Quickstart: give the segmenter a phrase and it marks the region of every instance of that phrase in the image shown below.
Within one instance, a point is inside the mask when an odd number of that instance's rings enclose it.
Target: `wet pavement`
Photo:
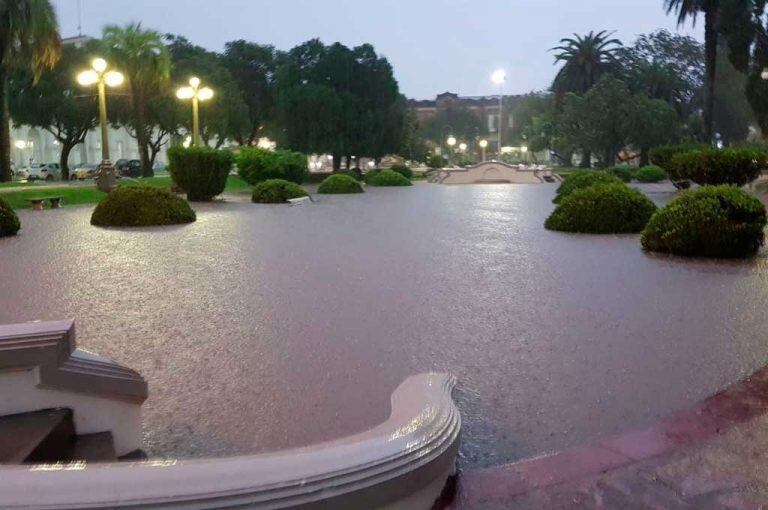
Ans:
[[[768,258],[739,262],[688,260],[643,254],[637,236],[589,236],[557,234],[542,229],[556,187],[547,185],[500,185],[453,187],[421,184],[408,189],[372,189],[364,195],[319,197],[316,204],[292,207],[231,202],[195,205],[199,221],[183,227],[109,231],[89,226],[90,206],[20,214],[23,230],[19,237],[0,240],[0,323],[75,317],[80,345],[136,369],[148,379],[151,394],[144,411],[147,449],[152,456],[206,456],[269,451],[337,437],[367,428],[387,418],[390,394],[407,375],[428,370],[452,371],[461,381],[457,394],[465,423],[461,461],[467,468],[493,465],[589,442],[606,435],[641,427],[712,394],[764,365],[768,356],[766,301],[768,297]],[[662,192],[652,194],[660,202],[670,197]]]

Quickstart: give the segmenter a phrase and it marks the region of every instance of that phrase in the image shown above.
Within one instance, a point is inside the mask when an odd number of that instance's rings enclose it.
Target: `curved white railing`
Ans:
[[[456,378],[446,374],[428,373],[407,378],[393,393],[391,415],[386,422],[361,434],[309,447],[261,455],[202,460],[152,461],[133,463],[58,466],[0,467],[0,508],[41,508],[45,509],[168,508],[202,509],[215,508],[320,508],[327,509],[421,508],[429,509],[440,493],[448,476],[454,472],[461,425],[460,415],[451,397]]]

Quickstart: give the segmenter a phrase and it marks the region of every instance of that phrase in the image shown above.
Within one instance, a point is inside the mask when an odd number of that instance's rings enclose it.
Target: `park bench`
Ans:
[[[31,203],[32,209],[40,211],[44,209],[44,205],[45,201],[48,201],[51,209],[56,209],[61,207],[61,201],[63,197],[59,196],[50,196],[52,197],[32,198],[26,200]]]

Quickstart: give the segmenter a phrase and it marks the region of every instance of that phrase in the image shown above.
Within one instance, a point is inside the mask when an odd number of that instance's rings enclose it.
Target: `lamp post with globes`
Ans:
[[[110,157],[106,98],[106,91],[107,87],[113,88],[118,87],[124,83],[124,75],[116,70],[108,70],[108,63],[102,58],[95,58],[91,63],[91,69],[79,73],[77,77],[78,83],[83,86],[91,86],[95,83],[98,87],[99,114],[101,133],[101,145],[102,159],[97,178],[97,186],[104,191],[110,191],[114,186],[116,178]]]
[[[176,93],[177,97],[184,100],[191,99],[193,108],[193,123],[192,146],[200,146],[200,133],[199,110],[199,102],[209,100],[213,98],[214,94],[213,90],[208,87],[201,87],[201,80],[196,77],[192,77],[189,81],[189,86],[179,88]]]
[[[479,145],[481,149],[482,155],[482,162],[486,162],[486,150],[488,145],[488,141],[484,139],[480,140]]]
[[[457,143],[457,139],[453,136],[449,136],[449,137],[446,142],[450,149],[450,159],[449,163],[453,166],[454,152],[454,148]]]
[[[493,83],[500,88],[499,101],[499,120],[497,128],[498,134],[498,158],[501,159],[502,140],[503,136],[503,90],[502,88],[506,81],[506,71],[502,69],[495,70],[491,77]]]

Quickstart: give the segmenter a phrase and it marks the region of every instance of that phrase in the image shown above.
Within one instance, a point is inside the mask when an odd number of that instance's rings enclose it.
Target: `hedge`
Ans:
[[[413,172],[408,166],[404,165],[395,165],[390,168],[391,170],[400,174],[409,180],[413,178]]]
[[[577,190],[589,187],[598,184],[612,184],[617,183],[622,184],[621,180],[613,175],[605,172],[593,171],[579,171],[566,176],[557,191],[554,203],[559,203],[570,194]]]
[[[96,206],[91,218],[91,224],[97,226],[110,227],[131,227],[167,225],[188,223],[196,221],[196,215],[187,201],[175,195],[166,189],[146,186],[120,186],[107,195],[105,199]]]
[[[219,150],[203,147],[174,147],[168,150],[169,165],[168,169],[174,184],[180,189],[185,191],[189,200],[194,201],[207,201],[220,194],[224,191],[235,157],[227,150]]]
[[[392,170],[387,169],[376,173],[365,181],[371,186],[388,187],[413,186],[412,182],[401,174]]]
[[[641,232],[657,208],[655,204],[646,196],[622,183],[612,183],[610,184],[600,184],[574,191],[561,202],[544,224],[547,229],[556,231],[600,234],[617,233],[636,233]]]
[[[606,170],[611,174],[618,178],[623,182],[628,183],[632,181],[635,177],[635,169],[627,166],[617,166]]]
[[[742,186],[755,180],[768,165],[768,155],[761,150],[736,148],[720,150],[716,149],[699,150],[679,153],[672,157],[668,164],[668,169],[669,174],[679,180],[686,179],[701,185],[718,185],[725,184]]]
[[[252,202],[269,204],[280,203],[284,203],[291,199],[308,196],[308,193],[298,184],[288,181],[280,179],[271,179],[257,184],[254,188],[252,195]]]
[[[323,194],[346,194],[363,193],[363,189],[360,183],[355,179],[347,175],[335,174],[325,179],[318,188],[318,193]]]
[[[680,144],[656,147],[656,148],[650,150],[649,155],[651,162],[655,165],[660,167],[668,173],[673,180],[679,180],[676,176],[671,174],[670,166],[669,164],[672,158],[678,154],[688,152],[700,150],[706,150],[710,148],[709,145],[698,143],[691,143],[687,144]]]
[[[668,177],[665,171],[659,166],[650,165],[641,168],[634,174],[638,182],[645,183],[657,183],[666,180]]]
[[[8,202],[0,196],[0,237],[7,237],[16,235],[20,229],[20,222],[18,217]]]
[[[652,217],[640,238],[644,250],[680,255],[722,258],[743,258],[755,255],[764,243],[764,229],[766,225],[766,210],[761,201],[735,186],[720,185],[722,186],[705,186],[699,189],[684,192]]]
[[[273,151],[256,148],[246,148],[241,150],[236,160],[240,177],[252,185],[270,179],[284,179],[300,185],[308,175],[307,157],[303,154],[284,150]]]

